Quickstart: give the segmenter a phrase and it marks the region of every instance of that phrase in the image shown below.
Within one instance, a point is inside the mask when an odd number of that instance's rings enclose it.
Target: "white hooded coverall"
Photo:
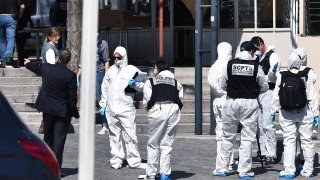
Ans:
[[[270,114],[270,110],[272,95],[273,90],[269,89],[268,91],[264,93],[259,95],[259,100],[261,108],[261,112],[259,116],[259,135],[260,143],[261,155],[269,157],[276,158],[276,144],[277,142],[275,130],[275,126],[271,123],[269,121]],[[279,56],[276,52],[274,52],[270,55],[269,59],[270,67],[267,75],[266,76],[268,82],[275,83],[276,81],[276,73],[280,71],[281,60]],[[265,56],[270,50],[274,50],[273,46],[269,46],[260,59],[260,63],[264,58]],[[272,72],[273,66],[278,63],[278,66],[275,72]]]
[[[208,77],[208,81],[211,88],[211,92],[212,92],[214,96],[213,105],[213,110],[216,122],[216,127],[215,129],[217,145],[217,153],[221,152],[220,151],[221,145],[221,138],[223,133],[222,130],[222,121],[221,116],[222,108],[226,101],[227,92],[221,88],[221,81],[223,72],[227,67],[228,61],[232,59],[232,47],[229,43],[225,42],[222,42],[217,46],[218,58],[210,68],[209,70]],[[230,164],[234,163],[233,162],[233,152],[230,158]]]
[[[127,93],[123,90],[128,86],[128,81],[133,78],[136,72],[142,72],[134,66],[128,64],[127,53],[124,47],[119,46],[115,49],[114,54],[118,53],[122,56],[122,60],[116,60],[114,65],[111,66],[105,74],[101,87],[102,94],[101,99],[99,103],[101,107],[106,107],[106,116],[108,120],[109,132],[109,139],[111,150],[112,158],[110,159],[110,163],[112,167],[121,167],[123,159],[126,159],[130,167],[136,167],[140,165],[141,161],[140,155],[138,151],[138,143],[136,133],[136,125],[135,120],[136,110],[133,101],[134,93]],[[143,90],[143,83],[137,83],[136,90],[141,91]]]
[[[156,102],[152,108],[148,111],[147,118],[148,118],[149,138],[147,148],[148,155],[147,162],[148,160],[146,171],[147,176],[155,176],[159,172],[160,174],[171,175],[171,166],[170,162],[171,156],[172,145],[175,139],[176,131],[180,118],[181,113],[178,105],[174,103],[166,103]],[[145,83],[143,91],[144,98],[143,101],[144,106],[147,108],[147,104],[151,97],[152,93],[152,87],[149,79]],[[174,74],[167,70],[163,70],[155,77],[163,77],[174,78]],[[177,81],[177,88],[179,91],[179,97],[182,103],[183,99],[183,88],[181,84]]]
[[[307,54],[305,49],[303,48],[295,48],[297,49],[293,49],[291,53],[296,53],[299,57],[301,64],[300,70],[303,71],[307,66]],[[317,77],[313,70],[311,69],[309,70],[308,79],[314,84],[316,81]],[[316,112],[315,116],[319,116],[318,102],[317,100],[316,104],[312,105],[310,103],[309,107],[313,106],[311,107],[313,108],[308,108],[308,110],[312,110],[314,112]],[[300,154],[299,152],[298,159],[301,160],[299,161],[304,160],[303,153],[303,151],[301,145],[300,137],[298,137],[298,141],[300,145]],[[317,110],[313,110],[311,109],[317,108]],[[315,95],[317,95],[316,92]],[[316,99],[316,97],[313,98]]]
[[[223,135],[221,139],[221,149],[216,160],[216,168],[215,170],[217,173],[228,172],[228,165],[230,156],[232,152],[233,144],[237,133],[237,129],[239,122],[242,124],[241,137],[241,142],[239,150],[240,157],[237,171],[240,173],[246,173],[251,170],[252,162],[251,154],[252,148],[252,144],[256,138],[258,115],[259,117],[259,106],[257,98],[255,99],[233,98],[227,97],[226,102],[222,108],[222,120],[223,125],[222,129]],[[267,81],[263,72],[259,66],[258,70],[256,80],[259,86],[259,92],[262,93],[266,92],[268,90],[268,86]],[[244,60],[253,60],[253,57],[246,51],[242,51],[235,57]],[[228,79],[227,68],[226,68],[223,73],[221,81],[222,89],[227,90],[227,83]]]
[[[314,168],[313,169],[314,144],[312,140],[312,133],[314,116],[319,115],[318,110],[316,105],[317,103],[317,94],[316,94],[312,78],[309,78],[309,75],[312,76],[313,71],[309,71],[307,81],[305,82],[306,88],[306,92],[308,103],[304,108],[296,110],[287,110],[281,109],[278,92],[279,93],[281,81],[281,74],[277,72],[277,77],[276,86],[274,90],[271,105],[270,113],[273,114],[280,109],[279,114],[279,121],[282,128],[283,129],[284,159],[283,165],[286,173],[296,173],[295,161],[296,145],[297,132],[300,136],[302,149],[305,161],[301,173],[312,173]],[[301,66],[300,57],[295,53],[291,53],[289,57],[289,67],[285,71],[289,70],[294,73],[297,73]]]

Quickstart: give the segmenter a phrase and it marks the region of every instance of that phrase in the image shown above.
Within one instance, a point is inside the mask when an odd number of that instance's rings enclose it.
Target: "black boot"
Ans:
[[[18,68],[20,67],[16,65],[13,60],[13,57],[6,57],[6,61],[8,62],[9,61],[12,67],[17,68]]]

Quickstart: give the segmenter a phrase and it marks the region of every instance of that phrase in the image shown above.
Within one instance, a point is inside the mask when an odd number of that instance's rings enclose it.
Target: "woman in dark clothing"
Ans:
[[[17,67],[23,66],[24,60],[24,58],[28,58],[28,54],[25,50],[24,47],[26,43],[27,39],[31,37],[31,33],[29,32],[18,33],[26,27],[33,27],[33,23],[31,19],[31,15],[29,7],[27,1],[25,5],[25,10],[21,17],[19,19],[17,23],[16,34],[16,45],[18,56],[18,60],[16,64],[16,68]]]

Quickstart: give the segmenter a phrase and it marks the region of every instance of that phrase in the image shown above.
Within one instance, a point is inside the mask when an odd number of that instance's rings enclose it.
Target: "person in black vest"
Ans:
[[[305,162],[300,172],[300,176],[310,177],[314,176],[313,172],[314,168],[314,143],[312,140],[312,128],[318,126],[318,99],[314,84],[314,78],[311,77],[315,75],[311,69],[307,67],[302,70],[301,65],[301,56],[297,53],[293,51],[289,57],[288,69],[283,70],[277,73],[277,79],[271,103],[270,114],[270,118],[274,123],[275,119],[274,117],[277,110],[279,113],[279,121],[283,131],[284,156],[283,160],[284,170],[279,173],[278,177],[286,179],[290,179],[295,178],[296,168],[295,164],[296,146],[296,142],[297,136],[300,136],[301,145]],[[297,94],[291,88],[290,93],[295,95],[291,96],[287,93],[283,96],[281,92],[285,86],[283,83],[286,77],[295,77],[299,75],[297,80],[294,81],[296,84],[299,80],[302,81],[303,87],[301,93]],[[297,107],[288,108],[288,104],[294,104]],[[305,101],[300,101],[302,97]],[[286,98],[290,99],[289,103]]]
[[[147,148],[147,153],[148,151],[146,173],[148,179],[155,179],[157,172],[160,172],[161,179],[170,180],[171,170],[170,159],[172,147],[175,137],[178,124],[180,120],[183,96],[183,86],[175,79],[174,74],[170,72],[170,68],[165,61],[157,61],[154,68],[155,77],[146,81],[143,91],[144,98],[143,99],[143,103],[148,112],[148,118],[149,138]]]
[[[246,41],[241,44],[243,51],[236,55],[236,59],[230,60],[222,75],[221,86],[227,93],[227,99],[222,109],[222,128],[223,134],[221,140],[221,149],[216,160],[216,168],[213,172],[214,175],[219,176],[228,176],[228,166],[233,147],[233,143],[236,137],[238,125],[240,122],[242,126],[241,135],[241,144],[239,150],[239,162],[237,172],[238,170],[240,178],[250,179],[254,177],[255,173],[251,171],[252,161],[251,155],[252,149],[252,145],[255,140],[257,129],[257,125],[259,113],[259,109],[258,98],[259,94],[266,92],[268,89],[267,81],[260,66],[253,58],[256,48],[250,41]]]
[[[78,110],[76,106],[77,102],[77,97],[76,74],[72,71],[66,66],[70,60],[71,55],[68,50],[61,50],[58,58],[57,59],[56,64],[43,63],[30,63],[30,60],[26,59],[24,64],[26,68],[33,72],[42,77],[42,86],[38,96],[36,102],[35,106],[38,111],[43,112],[44,132],[44,140],[52,150],[56,156],[61,168],[62,165],[64,147],[67,135],[68,129],[70,125],[71,119],[73,117],[79,118],[79,114]]]
[[[259,117],[259,135],[262,159],[264,160],[266,165],[274,163],[274,159],[277,158],[276,153],[276,141],[277,143],[276,137],[275,126],[269,122],[270,113],[269,115],[270,104],[272,97],[272,93],[275,87],[276,78],[276,74],[280,69],[280,64],[281,60],[278,54],[274,51],[274,47],[272,46],[267,47],[264,42],[263,38],[256,36],[251,39],[251,41],[255,46],[262,56],[258,58],[259,60],[259,65],[262,66],[262,69],[268,81],[269,89],[266,93],[259,95],[259,101],[261,104],[261,111]]]

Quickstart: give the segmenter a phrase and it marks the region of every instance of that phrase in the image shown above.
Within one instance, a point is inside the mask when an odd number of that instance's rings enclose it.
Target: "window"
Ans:
[[[291,5],[290,0],[276,0],[276,28],[290,28],[290,11]]]
[[[307,0],[306,3],[306,20],[305,18],[306,24],[306,34],[309,35],[320,35],[320,4],[319,0]]]
[[[254,0],[242,0],[240,1],[239,1],[238,5],[239,23],[239,28],[254,28]]]
[[[257,27],[260,28],[273,28],[273,1],[271,0],[258,0],[257,3]]]
[[[221,0],[220,3],[220,16],[219,14],[220,20],[220,28],[234,28],[234,4],[233,0]]]
[[[220,28],[235,28],[235,14],[238,14],[238,27],[241,28],[290,28],[290,10],[291,0],[237,0],[239,1],[231,0],[220,0],[219,8]],[[319,6],[320,8],[320,1]]]

